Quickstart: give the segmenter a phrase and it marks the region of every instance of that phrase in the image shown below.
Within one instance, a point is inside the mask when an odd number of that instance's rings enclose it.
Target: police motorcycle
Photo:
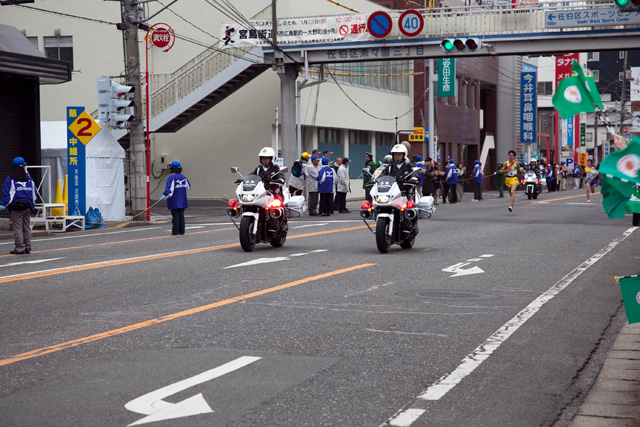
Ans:
[[[283,181],[277,184],[279,189],[278,193],[266,188],[262,178],[253,173],[243,177],[237,167],[232,167],[231,171],[240,175],[241,179],[235,180],[237,199],[229,199],[226,212],[239,231],[239,238],[242,249],[246,252],[251,252],[255,247],[256,243],[269,243],[274,247],[281,247],[285,243],[288,231],[288,219],[301,216],[305,209],[304,205],[305,200],[303,195],[291,196]],[[274,177],[278,172],[286,172],[287,168],[281,168],[277,171],[266,178]],[[241,218],[239,227],[236,222],[235,218]]]
[[[418,219],[430,218],[435,211],[433,196],[420,197],[417,204],[409,195],[415,196],[415,184],[417,180],[417,174],[422,172],[423,168],[414,168],[400,183],[392,176],[383,176],[373,177],[365,167],[362,173],[370,175],[373,186],[370,192],[372,203],[366,200],[362,203],[360,215],[371,232],[375,234],[377,247],[380,253],[387,253],[392,244],[398,244],[404,249],[412,248],[419,230]],[[410,187],[410,194],[403,194],[400,185]],[[376,223],[375,232],[366,220],[370,220]]]
[[[533,166],[528,166],[527,170],[526,170],[521,183],[524,189],[524,193],[527,195],[528,199],[537,199],[538,195],[542,192],[542,182],[539,176],[537,171],[537,167]]]

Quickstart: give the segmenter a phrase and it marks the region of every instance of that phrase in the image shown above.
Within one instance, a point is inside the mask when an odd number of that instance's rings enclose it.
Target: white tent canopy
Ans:
[[[86,210],[91,207],[99,209],[105,221],[118,221],[125,219],[125,206],[124,165],[125,151],[107,129],[103,127],[86,146]],[[43,165],[51,165],[52,190],[51,201],[54,199],[56,185],[58,178],[64,186],[64,179],[67,172],[67,123],[63,121],[41,122],[41,156]],[[43,198],[49,196],[43,194]]]

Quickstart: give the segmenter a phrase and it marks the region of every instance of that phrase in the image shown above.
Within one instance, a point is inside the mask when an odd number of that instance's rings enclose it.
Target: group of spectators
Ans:
[[[349,213],[346,204],[346,194],[351,191],[348,168],[350,161],[347,157],[337,158],[332,163],[331,158],[332,152],[324,149],[321,154],[318,149],[314,149],[311,155],[306,152],[302,153],[300,160],[302,167],[302,172],[299,177],[292,175],[289,182],[289,191],[291,195],[302,194],[306,186],[308,193],[308,208],[310,216],[329,216],[336,211],[340,213]]]

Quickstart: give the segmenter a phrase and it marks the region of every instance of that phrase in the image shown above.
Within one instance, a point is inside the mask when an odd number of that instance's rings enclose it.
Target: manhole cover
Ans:
[[[426,292],[417,293],[416,295],[423,298],[436,299],[487,299],[498,298],[497,296],[489,294],[471,292],[463,291],[428,291]]]

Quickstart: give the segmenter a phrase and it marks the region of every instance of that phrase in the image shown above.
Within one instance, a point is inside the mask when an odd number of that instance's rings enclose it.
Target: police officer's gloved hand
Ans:
[[[160,199],[161,200],[165,200],[167,198],[166,195],[163,194]]]
[[[4,205],[0,205],[0,211],[5,209],[5,206]]]

